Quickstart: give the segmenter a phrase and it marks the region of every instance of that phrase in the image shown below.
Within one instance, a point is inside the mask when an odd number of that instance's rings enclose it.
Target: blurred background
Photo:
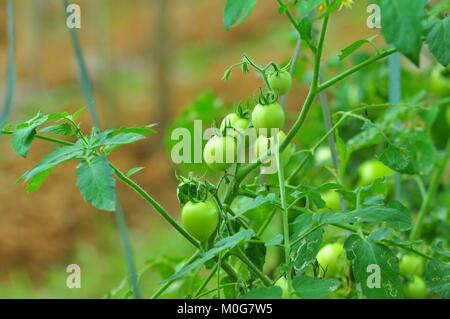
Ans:
[[[192,120],[196,113],[186,113],[189,105],[211,119],[219,118],[237,102],[252,99],[262,85],[261,80],[251,74],[243,76],[237,69],[228,82],[221,79],[226,67],[240,61],[244,52],[261,64],[271,62],[286,63],[292,55],[296,41],[295,34],[286,18],[278,14],[276,0],[261,0],[243,25],[226,31],[222,21],[224,1],[198,0],[94,0],[78,0],[81,10],[81,29],[77,29],[86,60],[103,128],[156,123],[159,133],[113,154],[112,161],[124,170],[141,165],[147,168],[133,177],[178,220],[180,208],[176,198],[175,168],[170,158],[170,142],[163,133],[176,124]],[[9,298],[28,297],[86,298],[103,296],[121,283],[126,273],[121,246],[112,214],[97,211],[83,200],[76,187],[73,163],[67,163],[53,173],[38,192],[29,194],[16,182],[19,176],[32,167],[53,146],[37,141],[26,159],[19,158],[12,150],[9,137],[0,136],[0,296]],[[38,112],[73,112],[84,106],[85,102],[78,79],[73,50],[65,20],[63,2],[58,0],[16,0],[17,71],[18,79],[9,121],[15,123],[30,118]],[[157,287],[170,260],[189,256],[192,250],[188,243],[169,229],[159,216],[134,193],[119,184],[119,192],[129,226],[138,269],[149,268],[142,279],[143,295],[150,295]],[[353,9],[340,11],[332,18],[325,55],[332,61],[340,49],[361,38],[377,34],[379,30],[366,28],[366,1],[358,1]],[[308,64],[308,55],[301,54],[297,81],[288,100],[288,110],[298,111],[308,87],[308,72],[302,72]],[[5,101],[7,48],[5,0],[0,5],[0,101]],[[66,284],[67,264],[80,264],[82,277],[81,289],[67,289]],[[356,86],[357,78],[346,83],[345,92],[354,92],[353,97],[362,98]],[[80,120],[87,131],[90,125],[89,115],[87,111]],[[314,130],[323,131],[322,125],[309,126]],[[427,70],[426,58],[422,69]],[[387,82],[379,81],[380,88]]]

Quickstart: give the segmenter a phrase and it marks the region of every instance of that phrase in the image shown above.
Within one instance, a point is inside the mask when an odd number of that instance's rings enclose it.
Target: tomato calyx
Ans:
[[[216,186],[206,180],[202,181],[197,180],[192,174],[187,178],[180,175],[175,175],[179,182],[177,189],[177,197],[181,205],[183,205],[189,202],[197,203],[207,201],[210,195],[215,193],[216,189]]]
[[[258,99],[258,103],[263,106],[272,104],[278,101],[278,94],[274,91],[269,91],[265,93],[260,89],[260,94]]]

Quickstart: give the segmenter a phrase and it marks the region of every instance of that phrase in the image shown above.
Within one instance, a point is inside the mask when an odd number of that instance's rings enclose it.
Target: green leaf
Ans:
[[[398,140],[396,144],[404,150],[410,153],[411,160],[410,165],[402,171],[412,174],[428,175],[434,168],[437,156],[437,153],[433,141],[428,133],[423,131],[412,131],[414,132],[409,132],[399,135]]]
[[[40,188],[42,184],[48,175],[52,172],[53,168],[49,168],[49,169],[43,171],[35,175],[30,179],[26,188],[26,191],[31,193],[32,192],[33,192]]]
[[[440,255],[450,258],[450,249],[449,249],[444,246],[446,241],[440,238],[441,239],[436,239],[431,248],[433,249],[433,251]]]
[[[441,64],[445,67],[450,64],[450,16],[447,16],[445,19],[439,20],[435,23],[428,35],[427,38],[430,50],[433,55],[438,61]]]
[[[386,222],[394,226],[399,230],[407,230],[411,228],[411,218],[410,214],[402,209],[393,207],[373,206],[368,207],[364,207],[348,212],[333,212],[314,215],[314,220],[321,224],[344,224],[363,223]]]
[[[83,145],[82,141],[78,141],[76,144],[69,146],[65,146],[56,148],[51,152],[45,156],[43,160],[37,164],[34,168],[24,174],[18,181],[28,181],[32,179],[36,175],[53,168],[58,165],[66,161],[79,158],[83,155],[84,151]]]
[[[244,21],[250,13],[256,4],[257,0],[227,0],[225,5],[224,14],[224,24],[226,29],[230,29],[233,25],[234,26],[238,25]]]
[[[158,124],[148,124],[150,125],[143,126],[123,127],[125,128],[112,129],[107,131],[110,136],[114,136],[119,134],[130,133],[143,135],[154,134],[158,132],[154,129],[153,128]]]
[[[16,130],[13,134],[12,139],[12,146],[15,151],[22,157],[26,157],[36,134],[36,128],[46,122],[48,118],[47,116],[41,116],[40,114],[28,121],[17,126]]]
[[[131,169],[125,174],[129,177],[137,173],[146,167],[136,167]]]
[[[253,211],[264,205],[273,203],[274,202],[276,198],[275,194],[271,193],[270,193],[266,195],[260,195],[253,199],[254,198],[249,198],[248,200],[242,201],[241,202],[238,209],[237,208],[236,213],[233,219],[234,219],[249,212]]]
[[[276,286],[271,286],[273,287],[256,288],[241,296],[238,298],[245,299],[277,299],[281,298],[282,294],[282,290],[280,287]]]
[[[299,276],[293,279],[292,285],[298,297],[309,299],[315,299],[327,296],[339,288],[341,284],[341,281],[337,279],[321,279],[313,277],[307,276]]]
[[[110,132],[106,132],[105,131],[106,135],[100,134],[101,136],[99,140],[93,142],[93,145],[97,147],[106,146],[110,147],[111,146],[116,146],[134,143],[135,142],[144,139],[145,137],[144,135],[133,133],[122,133],[114,135],[110,134]],[[98,135],[93,138],[98,138]]]
[[[247,246],[245,250],[245,253],[248,258],[261,270],[262,270],[265,263],[265,261],[267,249],[264,243],[254,243],[250,242]]]
[[[450,264],[438,261],[439,260],[432,260],[427,263],[425,274],[425,279],[427,286],[430,290],[432,292],[443,298],[450,298]]]
[[[294,267],[297,273],[303,273],[310,264],[314,263],[317,254],[320,248],[323,236],[323,229],[319,228],[303,238],[299,243],[295,244],[292,248],[291,253],[293,260]]]
[[[311,48],[315,48],[312,42],[312,20],[310,16],[306,16],[302,19],[301,19],[299,24],[298,25],[300,31],[300,35],[303,41],[305,41]]]
[[[266,248],[267,247],[276,246],[280,245],[283,241],[283,235],[281,234],[277,234],[270,240],[265,243]]]
[[[105,156],[96,156],[88,162],[86,161],[81,162],[77,167],[77,184],[84,199],[98,209],[108,211],[114,211],[116,208],[116,183],[113,175],[114,171],[107,160]]]
[[[411,173],[410,165],[412,158],[411,154],[409,150],[403,147],[399,147],[395,145],[391,145],[383,151],[379,157],[379,160],[392,169],[398,172],[405,173]]]
[[[71,125],[67,123],[65,123],[58,125],[54,125],[46,127],[40,130],[40,132],[45,133],[51,133],[61,135],[68,136],[72,134],[72,127]]]
[[[422,40],[421,38],[423,33],[422,20],[426,15],[424,7],[427,2],[426,0],[378,0],[381,10],[381,17],[382,31],[387,43],[395,46],[402,53],[418,66],[419,64],[419,58],[422,45]]]
[[[188,273],[199,266],[209,261],[221,252],[229,250],[233,248],[242,242],[249,240],[254,234],[253,230],[248,229],[246,230],[242,230],[235,234],[229,237],[223,239],[216,242],[214,247],[208,251],[200,255],[200,257],[188,265],[179,270],[177,273],[165,279],[164,282],[172,281],[181,277]]]
[[[399,273],[398,259],[392,251],[386,246],[368,239],[362,238],[356,235],[352,235],[346,241],[344,245],[348,259],[352,261],[353,273],[356,280],[361,286],[362,291],[365,296],[369,298],[401,298],[401,277]]]
[[[374,47],[377,52],[379,51],[378,47],[373,43],[373,40],[378,36],[376,35],[373,36],[366,39],[361,39],[356,41],[345,48],[343,49],[339,55],[339,59],[342,61],[343,60],[357,50],[363,45],[366,43],[370,44],[373,48]]]

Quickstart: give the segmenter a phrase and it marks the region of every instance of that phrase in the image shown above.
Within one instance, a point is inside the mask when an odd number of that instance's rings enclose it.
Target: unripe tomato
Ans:
[[[242,131],[248,128],[249,126],[249,121],[248,119],[239,117],[239,115],[235,113],[229,113],[222,121],[220,127],[220,128],[222,132],[227,124],[230,127],[234,128],[237,130],[242,130]]]
[[[403,288],[403,292],[405,297],[411,299],[422,299],[426,297],[427,295],[427,289],[426,285],[424,281],[421,277],[417,276],[414,276],[412,281],[408,282]]]
[[[368,160],[360,165],[358,168],[359,180],[360,185],[366,185],[370,184],[375,180],[382,177],[387,177],[392,175],[393,171],[388,167],[381,162],[377,160]]]
[[[292,79],[290,73],[286,70],[280,70],[278,71],[274,71],[268,74],[267,79],[269,83],[271,88],[280,96],[285,94],[290,90],[292,83]]]
[[[314,157],[316,164],[321,165],[332,162],[331,161],[331,152],[329,147],[327,146],[322,146],[317,149],[314,154]]]
[[[276,149],[275,144],[275,137],[267,137],[260,135],[256,140],[254,149],[255,151],[256,158],[262,160],[262,166],[268,167],[272,163],[276,166],[276,160],[275,153]],[[288,145],[281,154],[281,163],[286,166],[292,154],[292,145]],[[278,146],[279,148],[286,137],[285,133],[283,131],[279,131],[277,135]],[[267,153],[269,155],[266,159]],[[276,174],[276,171],[272,172]]]
[[[344,253],[344,249],[342,244],[338,243],[334,243],[332,244],[328,244],[321,248],[316,257],[318,262],[320,266],[319,272],[323,277],[325,272],[325,278],[334,277],[338,271],[339,267],[338,262],[339,257]]]
[[[340,210],[340,200],[339,195],[336,191],[332,190],[330,190],[320,195],[325,202],[326,208],[323,210],[331,210],[336,211]]]
[[[277,103],[275,102],[270,104],[265,105],[257,104],[254,109],[252,113],[252,121],[253,125],[257,131],[257,133],[266,136],[271,136],[271,129],[280,129],[284,126],[285,120],[285,114],[283,108]]]
[[[183,225],[187,232],[201,242],[206,240],[213,234],[217,227],[219,219],[219,211],[216,204],[212,200],[208,200],[203,202],[194,203],[190,201],[185,204],[182,210],[181,217]]]
[[[420,276],[423,274],[424,270],[424,263],[423,259],[419,256],[409,255],[404,255],[399,264],[400,272],[405,275],[412,276]]]
[[[231,137],[227,136],[213,136],[206,144],[203,153],[204,159],[209,168],[215,171],[221,171],[225,170],[235,163],[237,158],[237,147],[235,139]]]
[[[450,96],[450,68],[445,68],[440,65],[438,65],[438,66],[434,68],[431,74],[430,78],[430,82],[431,90],[439,97],[446,97]]]
[[[230,113],[225,117],[221,123],[220,128],[221,131],[224,131],[225,127],[229,127],[234,128],[235,131],[227,131],[227,135],[231,136],[236,138],[239,146],[241,146],[241,143],[245,143],[244,147],[248,147],[250,143],[250,139],[249,135],[247,131],[250,125],[250,119],[240,117],[237,113]]]
[[[277,286],[281,288],[282,290],[282,298],[286,299],[289,298],[289,292],[287,279],[285,277],[281,277],[275,282],[275,286]]]
[[[347,89],[347,99],[350,106],[352,106],[359,105],[361,101],[360,96],[359,88],[355,85],[349,85]]]

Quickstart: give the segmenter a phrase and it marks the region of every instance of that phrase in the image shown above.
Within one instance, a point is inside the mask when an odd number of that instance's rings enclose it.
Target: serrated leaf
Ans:
[[[265,243],[266,248],[267,247],[276,246],[280,245],[283,241],[283,235],[281,234],[277,234],[271,239]]]
[[[399,147],[394,145],[390,145],[390,146],[383,150],[383,151],[379,157],[379,160],[392,169],[398,172],[405,173],[412,173],[410,168],[411,158],[411,154],[409,150],[403,147]]]
[[[32,179],[36,175],[53,168],[58,165],[64,162],[69,160],[76,159],[82,156],[84,151],[83,144],[80,140],[76,144],[69,146],[63,146],[55,149],[44,157],[44,159],[40,162],[32,169],[24,174],[19,180],[28,181]]]
[[[15,151],[22,157],[26,157],[36,134],[36,128],[46,122],[48,118],[47,116],[43,116],[39,115],[28,121],[17,126],[16,130],[13,134],[12,139],[12,146]]]
[[[302,298],[309,299],[315,299],[327,296],[339,288],[341,284],[341,281],[337,279],[321,279],[313,277],[307,276],[299,276],[294,279],[292,285],[297,295]]]
[[[450,61],[450,16],[447,16],[445,19],[439,20],[434,24],[431,30],[428,34],[427,39],[431,53],[437,59],[439,63],[445,67],[449,65]]]
[[[242,230],[231,236],[220,240],[216,242],[214,247],[208,251],[200,255],[200,257],[188,265],[187,265],[181,269],[175,274],[165,279],[164,282],[172,281],[181,277],[201,265],[209,261],[221,252],[229,250],[233,248],[237,245],[250,239],[254,234],[253,230],[248,229],[246,230]]]
[[[425,274],[425,279],[428,289],[432,292],[438,295],[443,298],[450,298],[450,264],[438,261],[439,260],[432,260],[427,263]]]
[[[436,149],[430,135],[425,132],[420,131],[418,132],[409,132],[402,134],[398,136],[398,141],[396,141],[396,145],[408,151],[411,157],[410,164],[407,168],[403,169],[403,171],[412,174],[418,174],[425,175],[430,173],[434,168],[437,156]]]
[[[323,229],[319,228],[308,235],[292,247],[291,253],[293,260],[294,267],[297,273],[302,274],[306,269],[306,268],[316,260],[316,256],[320,248],[323,236]]]
[[[282,290],[280,287],[276,286],[271,286],[273,287],[256,288],[241,296],[238,298],[245,299],[277,299],[281,298],[282,294]]]
[[[339,54],[339,58],[341,61],[343,60],[357,50],[362,46],[367,43],[374,47],[377,52],[380,50],[374,45],[373,40],[378,36],[376,35],[373,36],[366,39],[361,39],[354,42],[340,51],[342,52]]]
[[[370,207],[364,207],[348,212],[333,212],[314,215],[313,220],[321,224],[343,224],[364,223],[387,222],[392,226],[399,230],[407,230],[411,228],[411,223],[412,223],[410,214],[402,209],[394,207],[372,206]]]
[[[245,253],[248,258],[261,270],[262,270],[265,263],[266,254],[267,250],[265,245],[263,244],[265,243],[255,243],[249,242],[245,250]]]
[[[123,128],[111,129],[107,131],[110,136],[114,136],[120,134],[128,133],[141,134],[139,135],[154,134],[158,132],[154,129],[153,128],[158,124],[149,124],[151,125],[141,126],[125,127]]]
[[[53,168],[49,168],[49,169],[43,171],[33,176],[29,181],[27,185],[26,190],[28,192],[33,192],[40,188],[40,187],[48,175],[52,172]]]
[[[114,171],[107,160],[105,156],[96,156],[88,162],[86,161],[81,162],[77,167],[77,185],[84,199],[93,205],[97,209],[108,211],[114,211],[116,208],[116,183],[113,175]]]
[[[135,174],[139,172],[140,171],[146,167],[136,167],[131,169],[125,174],[129,177],[130,177]]]
[[[223,18],[225,28],[228,29],[234,26],[238,25],[244,21],[250,13],[256,4],[257,0],[226,0],[224,12],[224,20]]]
[[[68,136],[72,134],[72,127],[71,125],[67,123],[65,123],[58,125],[54,125],[46,127],[40,130],[39,132],[46,133],[50,133],[57,134],[61,135]]]
[[[364,239],[356,235],[352,235],[346,241],[344,245],[348,259],[352,261],[353,273],[356,280],[361,286],[362,291],[365,296],[369,298],[402,298],[401,287],[401,278],[399,272],[398,260],[394,253],[386,246],[368,239]]]
[[[395,46],[402,53],[411,60],[414,64],[419,65],[419,57],[422,44],[422,39],[423,29],[421,21],[426,15],[424,7],[427,2],[426,0],[378,0],[381,10],[381,21],[382,27],[381,31],[385,38],[387,43]]]
[[[239,209],[235,211],[235,216],[232,218],[236,218],[247,213],[267,204],[269,204],[274,203],[276,198],[275,194],[271,193],[270,193],[266,195],[260,195],[253,199],[249,198],[244,201],[241,201],[241,205],[239,205]]]

